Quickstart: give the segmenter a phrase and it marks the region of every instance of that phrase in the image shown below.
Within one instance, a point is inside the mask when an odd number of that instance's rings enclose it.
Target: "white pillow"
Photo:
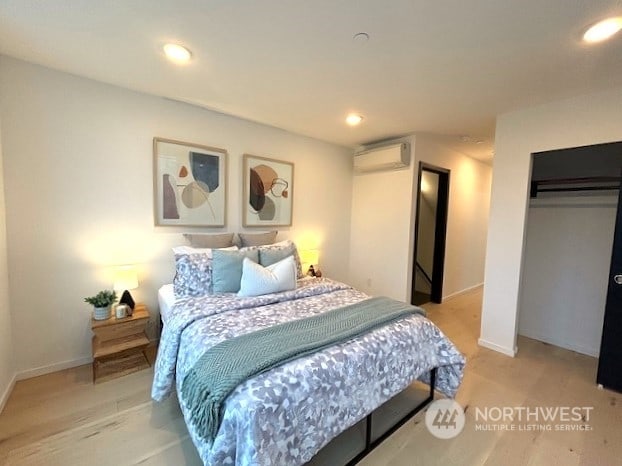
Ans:
[[[264,267],[247,258],[244,258],[242,276],[238,296],[242,297],[257,296],[284,291],[292,290],[296,288],[296,264],[293,256],[290,255],[284,259],[267,267]]]

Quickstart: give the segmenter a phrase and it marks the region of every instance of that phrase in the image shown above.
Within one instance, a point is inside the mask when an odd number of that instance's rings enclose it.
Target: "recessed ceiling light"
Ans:
[[[590,27],[583,36],[583,41],[590,43],[596,43],[608,39],[622,29],[622,17],[611,17],[597,23]]]
[[[163,46],[164,52],[168,59],[178,64],[187,63],[190,59],[192,55],[190,51],[186,48],[178,44],[168,43]]]
[[[346,118],[345,120],[347,124],[351,126],[355,126],[361,123],[363,119],[364,118],[360,115],[354,114],[349,114]]]

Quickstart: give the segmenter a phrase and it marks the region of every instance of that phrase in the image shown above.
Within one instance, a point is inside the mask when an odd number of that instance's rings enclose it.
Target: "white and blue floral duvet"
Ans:
[[[181,399],[180,404],[191,436],[204,463],[210,465],[283,465],[294,466],[306,463],[333,438],[354,424],[416,380],[428,381],[430,369],[437,366],[436,388],[448,396],[454,395],[462,379],[464,358],[435,325],[424,317],[412,315],[349,341],[290,362],[251,378],[237,387],[227,399],[222,424],[213,444],[201,441],[188,416],[188,410]],[[176,304],[164,328],[159,347],[152,390],[153,399],[159,401],[169,396],[176,382],[178,394],[185,375],[206,350],[223,340],[283,322],[307,317],[363,300],[368,296],[346,285],[323,278],[310,280],[299,280],[297,290],[251,298],[239,298],[232,294],[181,299]]]

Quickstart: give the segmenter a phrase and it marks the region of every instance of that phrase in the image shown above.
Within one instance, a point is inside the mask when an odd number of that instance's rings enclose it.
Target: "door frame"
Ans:
[[[616,209],[616,216],[611,259],[609,270],[608,282],[602,333],[596,380],[598,384],[612,390],[622,393],[622,377],[619,371],[619,366],[622,359],[622,346],[619,339],[622,334],[620,310],[622,306],[622,299],[619,289],[621,285],[617,283],[615,277],[622,273],[622,261],[620,257],[622,248],[622,186],[618,194],[618,203]]]
[[[412,270],[411,293],[411,303],[414,302],[415,294],[415,283],[417,270],[417,251],[419,224],[421,186],[422,172],[425,170],[439,175],[437,206],[435,224],[435,234],[433,258],[433,263],[431,291],[431,301],[440,304],[442,301],[442,295],[445,263],[446,241],[447,222],[448,216],[450,170],[424,162],[419,162],[416,195],[416,207]]]

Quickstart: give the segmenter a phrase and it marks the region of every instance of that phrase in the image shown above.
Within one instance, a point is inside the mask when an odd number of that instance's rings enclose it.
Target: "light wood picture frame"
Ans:
[[[293,213],[294,163],[248,154],[243,155],[243,191],[242,210],[244,227],[262,227],[291,226]]]
[[[228,155],[225,149],[169,139],[153,137],[154,194],[154,222],[156,226],[180,226],[225,227],[227,218],[227,183]]]

